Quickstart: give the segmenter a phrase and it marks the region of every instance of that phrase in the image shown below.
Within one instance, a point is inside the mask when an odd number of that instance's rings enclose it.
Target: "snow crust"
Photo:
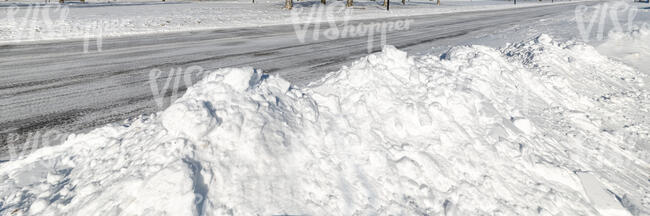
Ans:
[[[569,42],[557,42],[545,34],[531,41],[515,44],[499,50],[482,46],[455,47],[442,55],[411,56],[390,46],[303,88],[294,87],[281,78],[250,68],[219,69],[187,90],[186,94],[163,112],[139,119],[128,125],[109,125],[85,134],[71,135],[63,145],[43,148],[21,159],[0,164],[0,213],[19,215],[35,214],[52,215],[283,215],[424,215],[597,215],[606,212],[647,216],[650,207],[649,120],[650,103],[646,75],[624,64],[601,55],[591,46]],[[600,196],[611,196],[593,200],[593,189]]]

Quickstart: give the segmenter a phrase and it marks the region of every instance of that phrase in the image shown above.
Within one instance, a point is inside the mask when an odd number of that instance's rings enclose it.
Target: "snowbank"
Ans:
[[[647,74],[650,74],[650,30],[646,22],[645,24],[629,32],[622,32],[620,31],[610,32],[607,39],[601,44],[597,48],[599,52],[605,55],[610,56],[626,63],[634,66],[641,71]]]
[[[85,134],[71,135],[64,144],[41,149],[26,157],[0,164],[0,212],[20,214],[127,215],[133,214],[174,215],[281,215],[366,215],[370,214],[427,215],[547,215],[648,214],[650,179],[648,130],[649,91],[642,81],[645,76],[632,68],[598,54],[592,46],[555,42],[545,34],[532,41],[513,45],[501,50],[480,46],[456,47],[441,56],[412,56],[388,46],[383,52],[370,55],[302,89],[295,88],[283,79],[248,68],[219,70],[193,86],[167,110],[131,124],[106,126]]]

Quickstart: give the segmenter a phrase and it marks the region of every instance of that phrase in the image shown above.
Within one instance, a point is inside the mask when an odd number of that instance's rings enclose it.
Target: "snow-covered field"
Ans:
[[[343,1],[330,1],[328,12],[320,12],[329,16],[312,20],[300,18],[310,15],[311,7],[320,3],[312,1],[296,1],[294,10],[283,9],[283,3],[278,1],[236,2],[221,1],[217,2],[123,3],[93,3],[83,4],[73,3],[62,6],[58,4],[17,4],[10,2],[0,3],[0,44],[30,41],[55,40],[91,37],[109,37],[142,34],[228,28],[249,27],[335,20],[340,21],[344,20],[375,19],[400,16],[410,16],[471,11],[503,9],[518,7],[528,7],[551,4],[550,1],[521,1],[515,6],[509,1],[475,0],[476,1],[443,0],[441,6],[437,6],[434,1],[414,0],[402,6],[398,1],[391,3],[391,10],[387,11],[381,6],[379,1],[356,1],[353,10],[347,12],[345,17],[339,11],[345,7]],[[569,1],[557,1],[553,4],[569,3]]]
[[[43,148],[29,155],[0,165],[0,212],[4,215],[256,215],[612,215],[650,215],[650,113],[650,94],[647,74],[600,53],[606,52],[643,69],[649,42],[646,28],[614,36],[597,48],[582,43],[558,41],[547,35],[497,49],[484,46],[457,46],[440,55],[413,56],[389,46],[305,87],[295,87],[278,76],[262,74],[251,68],[220,69],[190,88],[185,95],[163,112],[144,117],[126,125],[116,124],[98,128],[89,133],[72,135],[61,145]]]

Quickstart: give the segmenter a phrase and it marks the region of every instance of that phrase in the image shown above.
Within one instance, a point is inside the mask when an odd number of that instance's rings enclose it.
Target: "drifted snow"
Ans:
[[[597,215],[603,213],[647,215],[650,204],[649,189],[649,94],[645,75],[623,64],[599,55],[593,47],[572,43],[559,43],[544,34],[534,40],[497,50],[481,46],[456,47],[441,56],[412,56],[389,46],[381,53],[372,54],[304,88],[296,88],[277,76],[263,74],[250,68],[218,70],[193,86],[167,110],[124,126],[116,125],[103,127],[86,134],[73,135],[62,145],[41,149],[26,157],[0,165],[0,211],[4,214],[128,215],[132,214],[153,215],[256,215],[363,215],[374,214],[423,215],[534,215]]]

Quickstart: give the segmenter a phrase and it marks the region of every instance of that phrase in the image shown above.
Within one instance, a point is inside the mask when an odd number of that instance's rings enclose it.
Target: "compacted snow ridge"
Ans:
[[[481,46],[456,47],[441,55],[413,56],[389,46],[302,88],[294,87],[280,77],[249,68],[228,68],[215,71],[193,86],[165,111],[139,119],[128,125],[109,125],[85,134],[70,135],[63,145],[43,148],[22,158],[0,164],[0,214],[5,215],[284,215],[646,215],[650,214],[649,96],[646,75],[622,63],[599,54],[594,47],[579,43],[554,41],[549,35],[541,35],[532,40],[497,49]]]

